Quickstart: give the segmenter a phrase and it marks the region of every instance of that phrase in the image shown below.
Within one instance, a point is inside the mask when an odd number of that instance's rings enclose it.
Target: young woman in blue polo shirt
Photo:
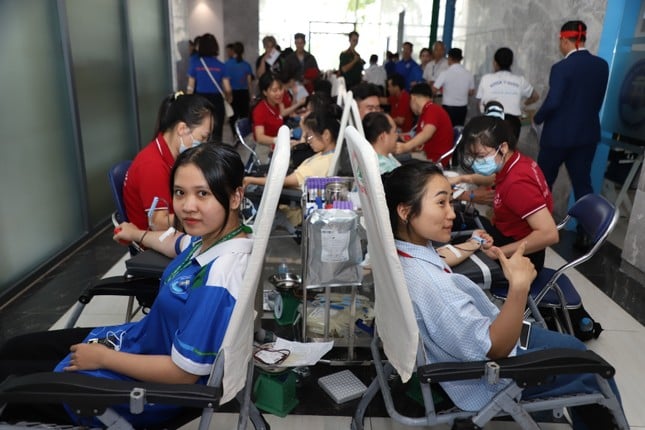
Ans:
[[[110,379],[182,384],[206,383],[227,329],[252,248],[252,240],[246,235],[251,231],[240,222],[239,209],[242,197],[243,163],[235,151],[225,146],[205,145],[185,151],[178,157],[172,171],[171,184],[175,213],[187,234],[176,234],[162,239],[162,232],[141,230],[132,224],[125,223],[115,230],[115,241],[136,241],[145,246],[175,257],[162,276],[159,294],[148,314],[140,321],[116,326],[92,328],[79,328],[24,335],[10,340],[0,351],[0,381],[10,375],[28,374],[42,371],[79,372]],[[88,423],[58,405],[42,408],[38,405],[10,404],[2,415],[1,420],[22,419],[100,425],[96,421]],[[179,408],[159,405],[146,405],[143,414],[131,415],[127,404],[113,407],[136,428],[143,428],[163,422],[178,413]]]

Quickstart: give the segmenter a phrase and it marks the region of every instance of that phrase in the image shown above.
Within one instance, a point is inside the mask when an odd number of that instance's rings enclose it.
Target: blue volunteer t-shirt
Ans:
[[[195,92],[201,94],[219,94],[218,90],[206,71],[200,59],[203,58],[212,76],[223,91],[223,78],[229,78],[225,66],[220,60],[214,57],[201,57],[197,56],[190,58],[189,66],[187,74],[195,79]]]
[[[225,63],[225,68],[226,72],[229,77],[232,90],[248,90],[248,76],[253,76],[253,72],[249,63],[243,60],[238,62],[234,57]]]
[[[223,340],[235,305],[252,246],[252,240],[247,238],[231,239],[200,253],[201,238],[192,238],[184,241],[183,250],[168,266],[162,275],[160,291],[149,313],[139,321],[122,325],[94,328],[84,341],[95,338],[108,339],[119,351],[136,354],[171,356],[173,363],[185,371],[202,377],[197,382],[205,385]],[[165,421],[176,414],[179,408],[172,406],[146,405],[144,413],[135,415],[129,414],[128,405],[120,405],[113,408],[137,428]],[[80,373],[116,380],[134,380],[127,376],[104,369],[90,371],[81,371]],[[60,372],[69,364],[71,356],[67,355],[54,370]],[[85,424],[74,414],[68,409],[71,416],[80,424]],[[90,425],[99,425],[98,420],[93,420]]]

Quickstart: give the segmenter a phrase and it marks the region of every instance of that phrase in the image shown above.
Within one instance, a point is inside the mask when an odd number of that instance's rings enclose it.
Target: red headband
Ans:
[[[576,39],[575,44],[576,49],[578,49],[579,42],[581,41],[582,36],[586,36],[586,30],[583,30],[582,25],[579,24],[577,30],[569,30],[561,31],[560,33],[560,37],[563,38],[570,39],[574,38]]]
[[[586,36],[586,31],[581,32],[577,30],[568,30],[564,31],[560,31],[560,37],[569,39],[572,38],[580,39],[581,36]]]

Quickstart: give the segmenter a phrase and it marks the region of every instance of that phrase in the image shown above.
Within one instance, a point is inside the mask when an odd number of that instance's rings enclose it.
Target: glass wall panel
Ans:
[[[164,96],[173,90],[170,66],[170,50],[168,32],[167,1],[161,0],[133,0],[127,2],[136,76],[137,98],[140,126],[140,142],[143,147],[152,137],[159,105]]]
[[[107,180],[107,172],[110,166],[123,159],[132,158],[137,151],[136,119],[132,103],[133,91],[130,80],[130,63],[127,54],[127,35],[121,2],[109,0],[67,0],[66,5],[73,62],[73,69],[81,131],[89,198],[89,213],[91,226],[96,226],[110,214],[114,207]]]
[[[0,78],[0,140],[2,147],[0,174],[0,238],[0,294],[35,268],[72,243],[84,233],[81,180],[74,144],[71,113],[69,108],[68,91],[56,6],[56,2],[47,0],[0,1],[0,51],[3,55]]]

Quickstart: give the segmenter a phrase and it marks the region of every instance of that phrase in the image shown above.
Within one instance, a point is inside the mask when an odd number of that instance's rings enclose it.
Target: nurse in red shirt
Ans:
[[[432,103],[432,91],[430,87],[427,83],[421,83],[413,86],[410,92],[410,106],[413,113],[419,116],[415,130],[415,136],[408,141],[397,146],[397,153],[403,153],[424,150],[428,160],[435,162],[453,147],[453,127],[447,112],[440,106]],[[447,157],[442,161],[444,168],[448,166],[451,157]]]
[[[261,93],[262,99],[254,108],[252,114],[253,133],[255,142],[273,147],[280,127],[284,123],[280,105],[283,103],[284,91],[282,82],[272,72],[267,72],[260,77],[259,82],[259,88]]]
[[[158,113],[155,138],[137,154],[128,170],[123,187],[123,194],[128,220],[142,230],[165,230],[173,225],[172,199],[169,188],[170,172],[179,153],[187,149],[209,140],[214,127],[214,107],[207,99],[199,95],[178,93],[170,95],[163,100]],[[151,206],[156,196],[157,204],[150,215]]]
[[[462,159],[465,167],[470,167],[475,173],[488,176],[495,175],[495,194],[493,204],[492,226],[485,226],[488,232],[506,256],[510,257],[522,243],[526,242],[525,256],[529,257],[538,271],[544,266],[545,249],[559,241],[559,235],[552,215],[553,199],[541,169],[533,159],[516,150],[517,141],[511,129],[505,121],[498,118],[487,116],[481,116],[471,119],[463,130],[462,144],[458,148],[463,155]],[[492,253],[488,253],[491,258],[498,258]]]

